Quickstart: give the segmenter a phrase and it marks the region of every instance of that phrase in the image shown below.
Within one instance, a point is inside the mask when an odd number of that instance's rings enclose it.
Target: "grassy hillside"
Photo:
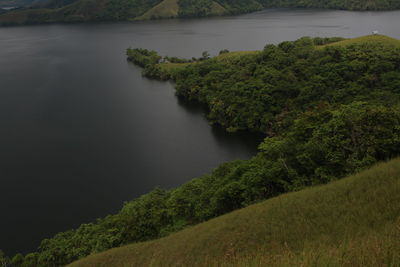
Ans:
[[[348,39],[320,46],[320,48],[323,48],[329,46],[341,46],[343,47],[351,45],[364,44],[380,44],[384,45],[388,47],[396,48],[400,47],[400,40],[386,36],[382,35],[367,35],[369,36],[364,36],[356,38]]]
[[[190,16],[195,16],[196,13],[200,12],[200,11],[196,9],[192,9],[189,14],[185,14],[185,8],[182,8],[182,0],[165,0],[159,4],[151,9],[141,16],[134,19],[137,20],[158,19],[171,18]],[[214,1],[210,1],[209,5],[205,5],[206,8],[201,11],[204,16],[217,16],[227,14],[230,12],[220,4]],[[205,6],[200,6],[202,8]]]
[[[179,7],[178,4],[178,0],[164,0],[141,16],[136,19],[139,20],[154,19],[163,18],[173,18],[178,16]]]
[[[65,22],[88,21],[134,20],[179,17],[200,17],[230,14],[238,14],[260,10],[264,8],[280,7],[324,8],[354,10],[392,10],[400,8],[400,1],[396,0],[287,0],[175,0],[64,0],[34,0],[31,4],[39,9],[35,10],[31,9],[13,11],[0,15],[0,25],[30,24],[39,23]],[[40,8],[48,8],[45,10]]]
[[[306,189],[298,192],[286,194],[217,218],[155,241],[135,244],[93,255],[68,266],[73,267],[110,266],[400,266],[400,158],[386,163],[379,164],[368,171],[322,186]]]

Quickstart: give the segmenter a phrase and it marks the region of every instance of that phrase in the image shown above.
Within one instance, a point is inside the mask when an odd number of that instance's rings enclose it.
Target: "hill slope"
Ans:
[[[329,46],[341,46],[343,47],[352,45],[363,44],[381,44],[387,47],[392,48],[399,48],[400,46],[400,41],[397,39],[382,35],[367,35],[369,36],[364,36],[356,38],[348,39],[343,40],[320,46],[320,48],[323,48]]]
[[[103,266],[221,266],[219,264],[249,266],[286,265],[319,266],[332,264],[328,266],[400,266],[400,158],[387,163],[379,164],[369,170],[327,185],[312,188],[280,196],[217,218],[158,240],[136,244],[110,250],[84,259],[70,265],[70,267]]]
[[[336,0],[332,1],[310,0],[200,0],[115,0],[36,0],[29,3],[38,8],[48,7],[44,10],[40,10],[30,9],[13,11],[0,15],[0,25],[28,24],[41,23],[88,21],[103,21],[141,19],[170,18],[173,17],[198,17],[244,13],[274,7],[328,8],[335,9],[358,10],[392,10],[400,8],[400,1],[394,0]],[[13,2],[4,2],[5,0],[0,0],[0,7],[2,2],[4,4]]]
[[[138,18],[139,20],[163,18],[170,18],[177,17],[179,9],[178,2],[177,0],[165,0],[160,3],[154,7]]]

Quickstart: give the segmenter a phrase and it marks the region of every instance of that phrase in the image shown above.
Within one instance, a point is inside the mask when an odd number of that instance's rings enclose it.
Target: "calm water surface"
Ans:
[[[163,55],[187,57],[198,56],[206,50],[215,55],[220,49],[239,50],[262,49],[265,44],[297,39],[302,36],[336,36],[351,37],[369,34],[372,30],[400,39],[400,12],[360,12],[305,10],[268,10],[241,16],[206,19],[156,21],[132,23],[55,25],[0,28],[0,248],[10,254],[34,250],[43,238],[118,211],[124,201],[129,200],[158,186],[169,188],[177,186],[195,177],[210,171],[221,162],[248,158],[255,153],[260,137],[247,134],[229,135],[218,129],[209,126],[200,107],[177,99],[171,84],[141,78],[140,69],[127,62],[124,54],[126,47],[143,47],[157,50]]]

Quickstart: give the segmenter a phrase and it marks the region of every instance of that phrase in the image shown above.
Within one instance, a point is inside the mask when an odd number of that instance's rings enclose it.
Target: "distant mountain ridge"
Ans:
[[[400,1],[396,0],[32,0],[0,0],[0,6],[17,6],[26,8],[8,12],[0,15],[0,25],[11,25],[65,22],[110,21],[119,21],[152,19],[186,17],[200,17],[246,13],[268,8],[290,7],[307,8],[321,8],[355,10],[389,10],[400,9]]]

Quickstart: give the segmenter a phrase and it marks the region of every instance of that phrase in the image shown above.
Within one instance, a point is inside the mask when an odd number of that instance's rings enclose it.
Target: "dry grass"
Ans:
[[[369,170],[354,176],[343,179],[330,184],[283,195],[245,208],[192,227],[158,240],[130,245],[90,256],[69,266],[74,267],[103,266],[279,266],[400,266],[400,158],[387,163],[381,163]]]

